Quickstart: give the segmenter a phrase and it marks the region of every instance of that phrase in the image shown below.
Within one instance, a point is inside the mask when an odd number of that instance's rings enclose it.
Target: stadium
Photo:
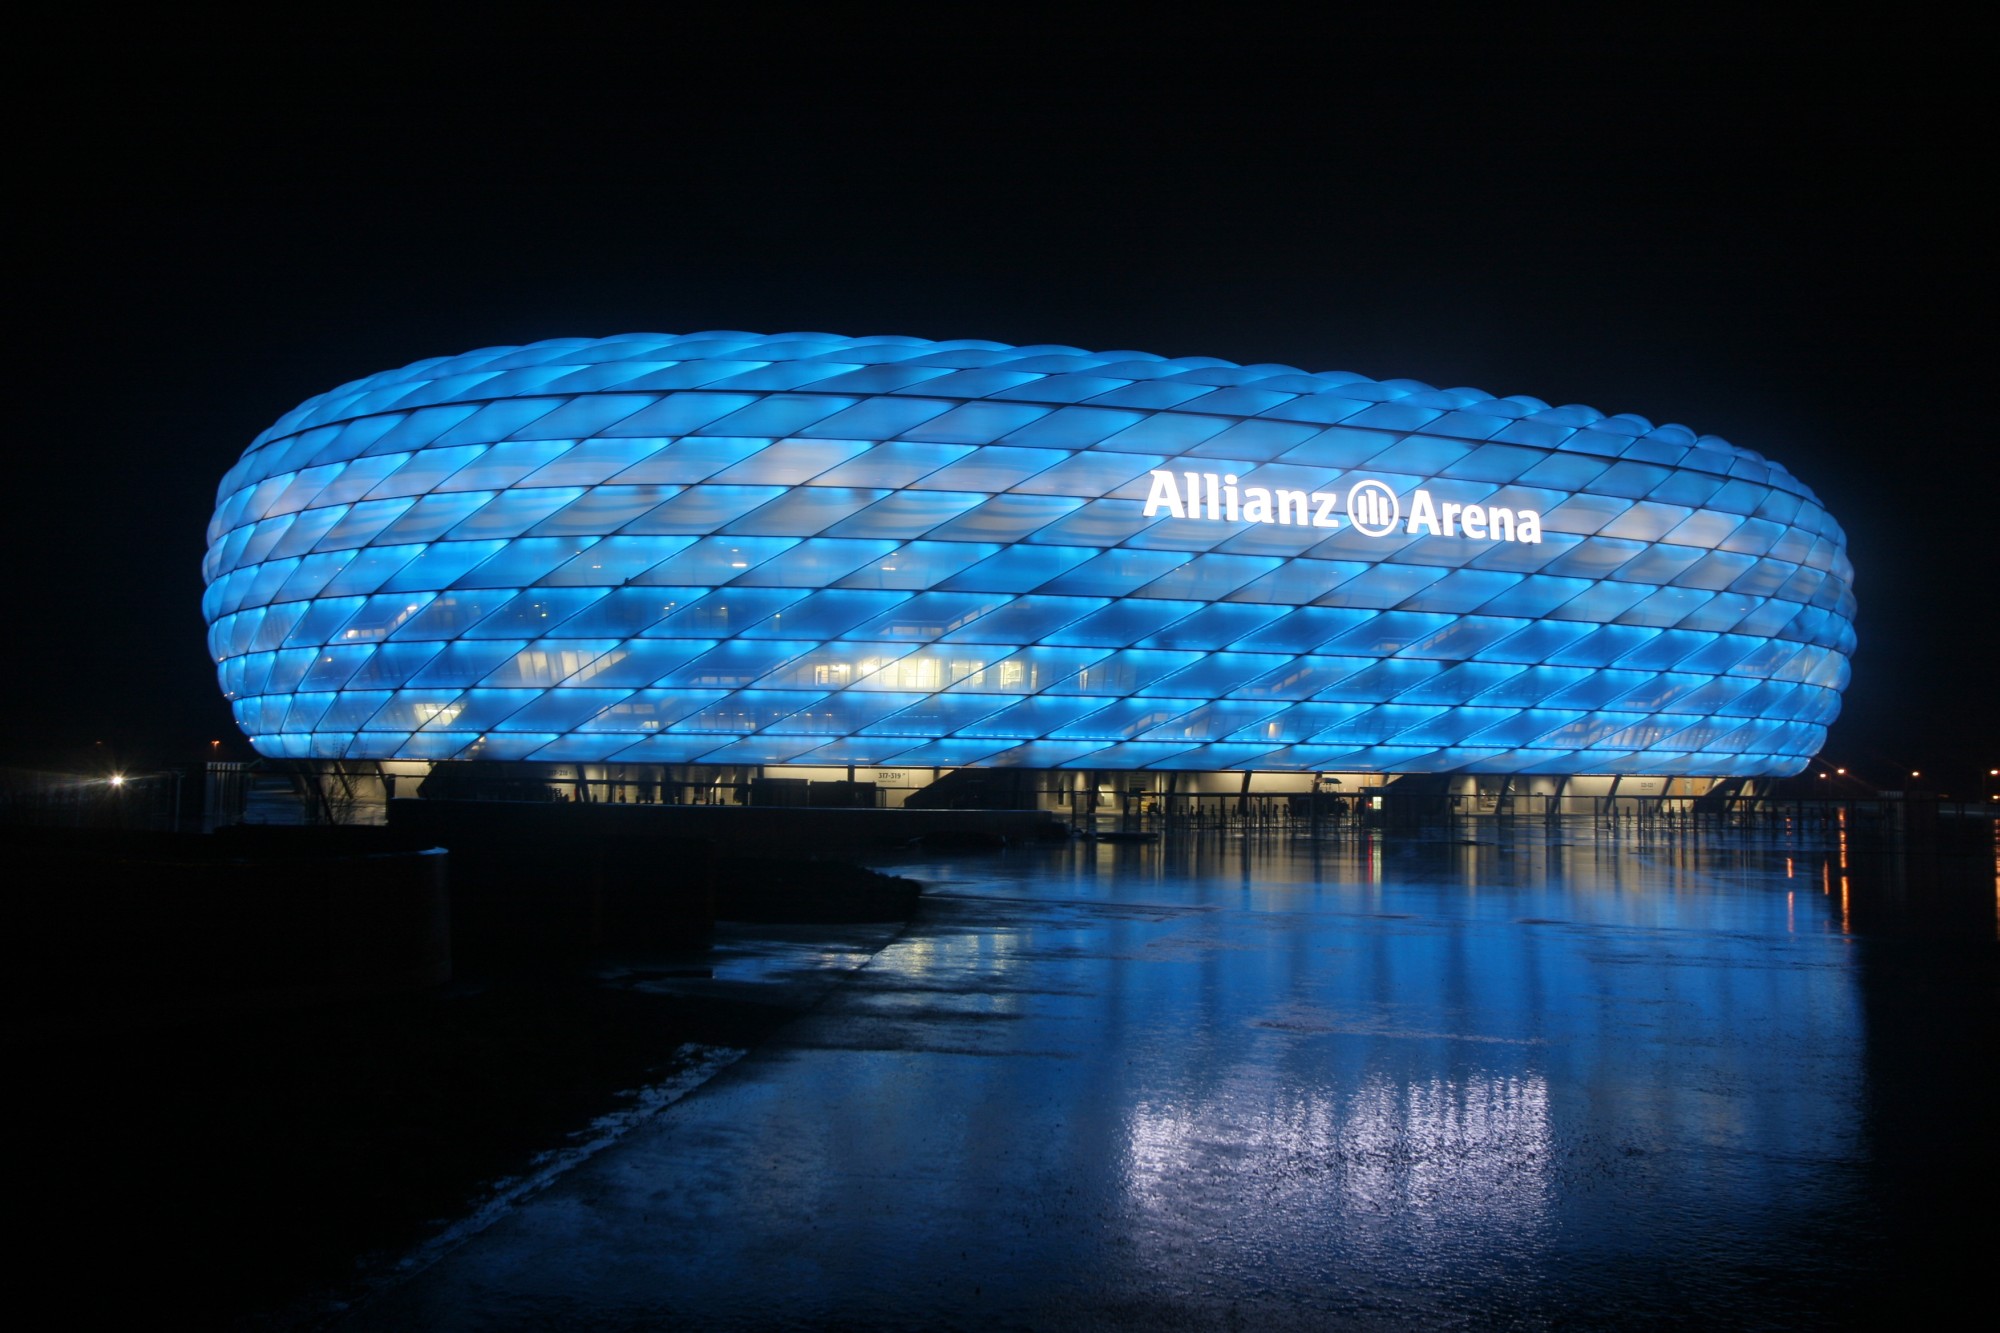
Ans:
[[[925,793],[975,788],[1054,808],[1129,794],[1363,791],[1418,774],[1471,795],[1683,795],[1799,772],[1822,744],[1848,678],[1855,607],[1843,532],[1805,485],[1761,455],[1679,425],[1467,389],[1197,357],[905,337],[710,332],[556,340],[423,361],[311,398],[257,437],[220,484],[204,567],[209,646],[238,723],[260,754],[378,778],[476,772],[601,800],[925,804]]]

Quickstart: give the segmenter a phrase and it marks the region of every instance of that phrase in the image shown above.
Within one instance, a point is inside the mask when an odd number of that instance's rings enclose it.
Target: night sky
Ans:
[[[0,763],[44,763],[91,751],[149,763],[208,751],[248,758],[205,657],[199,565],[217,481],[255,434],[308,395],[423,357],[550,337],[724,329],[904,334],[1201,355],[1474,387],[1680,422],[1771,456],[1812,487],[1848,532],[1861,606],[1853,684],[1825,754],[1888,787],[1912,767],[1949,789],[2000,763],[1992,463],[1985,293],[1994,231],[1980,84],[1913,39],[1799,53],[1786,32],[1734,33],[1726,61],[1681,62],[1705,42],[1683,34],[1669,51],[1644,33],[1441,35],[1372,48],[1271,31],[1055,57],[1066,36],[1019,34],[978,60],[959,42],[855,55],[828,26],[766,61],[750,28],[722,40],[640,41],[607,63],[533,50],[314,50],[167,37],[64,67],[17,119],[16,363],[6,741]]]

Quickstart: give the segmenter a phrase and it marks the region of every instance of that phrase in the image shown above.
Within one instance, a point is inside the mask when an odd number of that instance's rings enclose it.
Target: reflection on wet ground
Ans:
[[[775,1036],[355,1311],[342,1326],[476,1328],[532,1325],[762,1327],[791,1325],[1104,1327],[1710,1323],[1729,1327],[1844,1322],[1871,1305],[1918,1305],[1964,1283],[1985,1238],[1995,1020],[1996,861],[1991,847],[1953,856],[1825,839],[1539,828],[1426,838],[1234,839],[1070,847],[897,867],[931,886],[914,923],[856,970],[852,941],[828,945],[839,979]],[[640,979],[658,986],[747,988],[800,973],[761,948],[721,949],[712,975]]]

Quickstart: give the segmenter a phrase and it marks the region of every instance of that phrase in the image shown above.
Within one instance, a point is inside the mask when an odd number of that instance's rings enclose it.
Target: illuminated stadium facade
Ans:
[[[306,402],[259,436],[221,484],[205,565],[210,646],[240,726],[265,756],[390,761],[511,760],[624,771],[923,775],[969,766],[1090,773],[1268,778],[1276,790],[1316,774],[1628,775],[1658,779],[1793,774],[1819,749],[1847,679],[1855,609],[1843,534],[1812,493],[1775,462],[1687,428],[1534,400],[1278,366],[986,342],[716,332],[567,340],[465,353],[367,377]]]

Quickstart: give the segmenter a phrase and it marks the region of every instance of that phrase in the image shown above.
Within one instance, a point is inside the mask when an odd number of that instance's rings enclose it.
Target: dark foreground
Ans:
[[[90,1269],[100,1281],[56,1280],[73,1310],[102,1305],[336,1327],[1093,1327],[1635,1325],[1814,1326],[1920,1311],[1977,1285],[1990,1232],[1996,997],[1995,856],[1777,840],[1578,828],[1353,838],[1319,849],[1289,838],[1082,846],[900,868],[932,885],[910,927],[725,927],[717,950],[299,1014],[129,1033],[84,1047],[15,1051],[16,1214],[37,1228],[21,1270],[34,1279]]]

